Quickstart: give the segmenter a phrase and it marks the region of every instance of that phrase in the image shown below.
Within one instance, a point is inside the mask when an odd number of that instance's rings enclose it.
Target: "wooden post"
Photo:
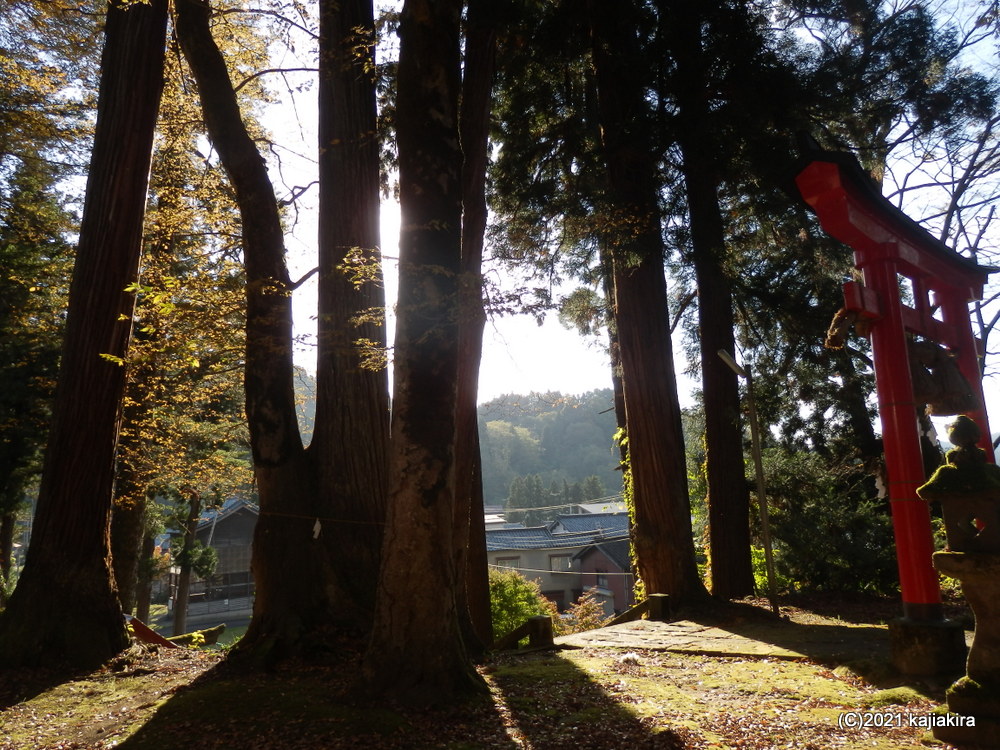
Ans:
[[[529,648],[544,648],[554,646],[553,627],[551,617],[544,615],[532,616],[527,622],[528,630]]]
[[[665,622],[671,620],[670,603],[670,597],[666,594],[650,594],[648,598],[647,616],[649,620],[654,621]]]

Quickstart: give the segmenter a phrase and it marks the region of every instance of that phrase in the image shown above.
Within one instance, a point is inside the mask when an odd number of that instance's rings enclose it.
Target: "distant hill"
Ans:
[[[612,438],[617,428],[611,389],[602,389],[579,395],[566,395],[556,392],[506,395],[481,404],[478,409],[483,470],[484,493],[487,504],[501,505],[506,498],[511,484],[516,478],[539,474],[544,485],[582,482],[592,475],[598,476],[608,495],[620,491],[622,473],[618,470],[619,454]]]
[[[481,404],[478,409],[483,467],[484,494],[487,505],[503,505],[514,479],[538,475],[547,491],[554,482],[561,489],[566,484],[584,483],[589,477],[597,475],[607,495],[618,493],[621,487],[621,472],[617,470],[619,453],[612,439],[617,428],[613,407],[613,393],[609,388],[578,395],[566,395],[556,392],[506,395]],[[298,416],[303,438],[307,445],[312,436],[315,414],[316,385],[314,377],[302,368],[295,368],[295,390]]]

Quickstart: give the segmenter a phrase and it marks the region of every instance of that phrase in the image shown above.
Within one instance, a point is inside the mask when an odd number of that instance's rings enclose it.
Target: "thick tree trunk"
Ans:
[[[708,174],[697,165],[698,159],[690,156],[693,145],[684,149],[686,177],[695,269],[698,288],[699,336],[702,365],[702,383],[706,422],[705,435],[712,593],[722,598],[737,598],[753,594],[754,582],[750,553],[749,498],[744,462],[738,377],[717,354],[721,350],[734,354],[735,347],[733,302],[730,282],[722,266],[723,227],[715,186],[708,182]]]
[[[162,87],[167,11],[165,0],[152,0],[147,4],[111,3],[107,16],[96,130],[70,299],[60,376],[30,549],[18,588],[0,619],[0,664],[7,667],[18,665],[67,665],[80,668],[94,667],[126,647],[127,637],[110,570],[109,525],[125,368],[113,359],[126,357],[135,297],[124,290],[136,280],[141,249],[142,227],[153,136]],[[73,617],[52,616],[59,612],[73,612]]]
[[[370,624],[386,483],[387,391],[384,374],[361,369],[351,330],[379,344],[381,324],[354,326],[351,317],[383,302],[377,283],[355,290],[338,264],[356,258],[378,263],[377,176],[373,136],[374,122],[368,51],[355,60],[351,35],[367,36],[371,11],[363,2],[324,6],[322,96],[326,104],[332,95],[342,107],[323,110],[321,126],[324,152],[321,162],[322,210],[319,393],[316,439],[307,453],[302,446],[294,411],[290,291],[277,206],[265,166],[243,124],[224,60],[209,31],[209,7],[198,0],[178,1],[178,38],[197,79],[209,132],[236,192],[242,218],[248,292],[246,393],[247,411],[261,511],[255,532],[252,564],[256,587],[254,616],[237,653],[265,662],[298,652],[313,637],[329,645],[326,629],[367,630]]]
[[[455,441],[458,364],[459,277],[461,270],[461,151],[458,140],[459,30],[461,1],[406,0],[401,14],[397,117],[401,207],[400,274],[394,361],[394,390],[389,508],[372,642],[365,657],[364,672],[368,691],[417,703],[442,703],[469,692],[485,690],[485,684],[471,666],[462,638],[456,601],[455,534]]]
[[[345,590],[330,593],[337,604],[338,617],[350,625],[368,631],[373,610],[386,508],[389,426],[388,380],[385,366],[364,363],[362,353],[366,347],[386,348],[379,226],[379,164],[374,73],[374,20],[371,0],[322,0],[320,4],[319,147],[319,302],[316,431],[309,452],[318,468],[321,510],[328,526],[321,534],[334,575],[329,583]],[[370,280],[355,285],[351,277],[365,270],[372,272]]]
[[[633,537],[638,569],[648,593],[669,593],[678,606],[695,604],[707,597],[695,561],[687,483],[684,447],[671,344],[656,175],[645,98],[632,70],[641,65],[633,10],[589,0],[588,8],[608,179],[608,196],[616,214],[611,223],[614,291],[614,315],[619,344],[635,507]]]
[[[145,384],[150,373],[145,363],[140,363],[130,374],[126,383],[126,396],[123,411],[123,426],[116,463],[115,493],[111,521],[111,543],[113,572],[119,599],[124,613],[131,614],[134,608],[140,561],[140,547],[145,536],[146,506],[147,501],[145,484],[138,476],[137,468],[132,462],[132,458],[140,455],[141,425],[149,416],[149,403],[138,394],[145,391]]]
[[[133,485],[127,495],[119,493],[113,505],[111,524],[111,538],[113,571],[120,604],[124,613],[131,614],[135,607],[140,560],[140,547],[144,536],[146,507],[146,493]],[[123,483],[119,480],[116,487],[121,488]]]
[[[176,25],[179,42],[197,81],[207,129],[233,186],[243,222],[243,245],[247,279],[247,352],[245,374],[246,408],[261,513],[254,534],[252,566],[256,589],[253,618],[237,652],[266,663],[299,650],[304,634],[320,625],[332,610],[324,583],[329,575],[321,533],[322,521],[317,506],[317,481],[302,445],[296,418],[293,386],[291,288],[284,257],[283,235],[276,201],[265,164],[245,128],[226,65],[209,29],[210,8],[199,0],[178,0]]]
[[[717,354],[721,350],[735,355],[735,325],[731,284],[725,270],[725,229],[719,202],[716,156],[710,129],[706,63],[701,48],[701,6],[687,2],[670,2],[663,20],[676,68],[677,138],[681,150],[691,232],[692,254],[698,289],[699,332],[706,425],[705,434],[712,594],[724,598],[737,598],[753,594],[754,582],[750,551],[749,496],[742,450],[743,441],[738,377]]]
[[[486,0],[472,0],[467,11],[460,122],[460,132],[464,160],[462,176],[462,251],[460,285],[459,350],[455,454],[456,476],[456,520],[455,533],[456,567],[459,576],[458,603],[460,613],[468,615],[469,625],[465,633],[470,652],[479,653],[493,643],[485,532],[484,506],[477,410],[479,377],[486,317],[482,293],[482,268],[484,239],[487,221],[486,184],[489,120],[496,54],[496,33]]]

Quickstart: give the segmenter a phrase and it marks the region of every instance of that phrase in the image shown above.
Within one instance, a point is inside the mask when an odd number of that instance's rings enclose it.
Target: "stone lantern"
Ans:
[[[975,615],[976,625],[974,639],[968,655],[966,675],[953,684],[946,695],[952,723],[943,722],[932,730],[938,739],[960,746],[1000,748],[1000,467],[987,462],[985,452],[975,445],[980,439],[980,431],[974,420],[961,416],[949,426],[948,439],[956,447],[947,454],[947,464],[939,468],[929,482],[916,491],[923,500],[940,502],[947,536],[947,550],[933,554],[933,564],[940,573],[960,581],[963,592]]]

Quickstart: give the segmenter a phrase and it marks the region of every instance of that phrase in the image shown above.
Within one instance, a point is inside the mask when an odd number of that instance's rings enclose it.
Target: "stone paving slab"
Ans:
[[[888,629],[884,626],[864,625],[805,625],[787,621],[728,624],[687,621],[662,622],[639,620],[609,627],[555,638],[556,644],[567,647],[602,647],[626,649],[645,649],[722,656],[747,656],[760,658],[807,659],[818,661],[842,661],[860,659],[889,659]]]

